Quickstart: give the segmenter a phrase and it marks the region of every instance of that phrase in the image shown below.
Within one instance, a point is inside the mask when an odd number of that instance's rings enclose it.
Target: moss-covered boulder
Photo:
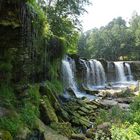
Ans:
[[[35,129],[38,129],[41,134],[43,134],[43,136],[41,140],[68,140],[68,138],[64,136],[57,133],[56,130],[54,130],[51,128],[47,126],[39,119],[37,119],[35,125]],[[58,123],[53,123],[56,124]]]
[[[52,122],[58,122],[58,119],[54,109],[51,104],[50,101],[47,96],[43,96],[42,100],[41,98],[40,107],[40,112],[41,120],[46,124],[50,124]]]
[[[73,132],[73,130],[70,123],[68,122],[65,122],[61,123],[51,123],[51,128],[52,128],[58,132],[58,133],[68,137],[70,138]]]

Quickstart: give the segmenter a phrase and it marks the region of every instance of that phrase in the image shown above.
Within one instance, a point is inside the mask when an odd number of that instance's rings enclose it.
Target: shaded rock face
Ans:
[[[109,62],[108,61],[107,66],[105,69],[107,76],[107,78],[108,82],[111,82],[116,80],[115,67],[115,66],[113,62]]]
[[[5,47],[8,48],[18,47],[20,46],[21,36],[20,34],[21,30],[21,18],[20,14],[21,12],[21,8],[23,4],[23,2],[19,2],[15,0],[16,1],[8,0],[10,1],[6,0],[2,0],[0,4],[0,34],[1,32],[0,40],[1,44],[0,47],[5,48]],[[6,43],[9,42],[11,43]]]
[[[140,61],[132,61],[127,63],[130,63],[131,69],[135,79],[138,80],[140,79]]]

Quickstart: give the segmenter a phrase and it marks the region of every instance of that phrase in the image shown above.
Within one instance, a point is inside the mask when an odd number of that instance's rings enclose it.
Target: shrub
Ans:
[[[115,140],[139,140],[140,138],[140,125],[139,125],[136,123],[132,124],[134,125],[124,124],[120,126],[114,125],[113,125],[111,129],[112,139]]]

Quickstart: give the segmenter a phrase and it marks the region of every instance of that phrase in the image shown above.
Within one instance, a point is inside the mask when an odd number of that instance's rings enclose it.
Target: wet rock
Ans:
[[[117,105],[118,103],[118,102],[112,99],[113,100],[103,99],[105,100],[101,100],[100,103],[105,106],[109,108]]]
[[[93,128],[91,128],[87,130],[86,133],[86,137],[89,138],[94,138],[95,134],[93,133],[95,133],[95,129]]]
[[[70,97],[76,97],[75,93],[74,92],[70,87],[68,90],[67,88],[67,93],[68,93]]]
[[[100,92],[97,90],[91,90],[87,88],[83,85],[82,87],[84,91],[86,91],[87,94],[94,95],[98,94]]]
[[[78,140],[85,140],[86,138],[84,134],[72,134],[71,139]]]
[[[132,97],[127,97],[125,98],[116,98],[115,100],[119,103],[124,103],[129,104],[133,102],[134,98]]]

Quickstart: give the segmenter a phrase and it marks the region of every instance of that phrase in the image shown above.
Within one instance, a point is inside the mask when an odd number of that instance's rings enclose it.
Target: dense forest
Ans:
[[[140,140],[140,98],[139,94],[140,64],[140,15],[134,14],[131,19],[129,25],[120,17],[116,18],[105,26],[98,29],[96,28],[81,34],[82,28],[81,22],[79,19],[86,11],[85,7],[91,4],[89,0],[0,0],[0,140]]]
[[[103,58],[109,60],[139,60],[140,46],[140,16],[135,12],[129,22],[129,24],[123,19],[121,17],[115,18],[105,26],[100,28],[100,29],[95,28],[84,33],[82,33],[80,38],[78,47],[79,53],[79,55],[84,57],[87,58]]]

